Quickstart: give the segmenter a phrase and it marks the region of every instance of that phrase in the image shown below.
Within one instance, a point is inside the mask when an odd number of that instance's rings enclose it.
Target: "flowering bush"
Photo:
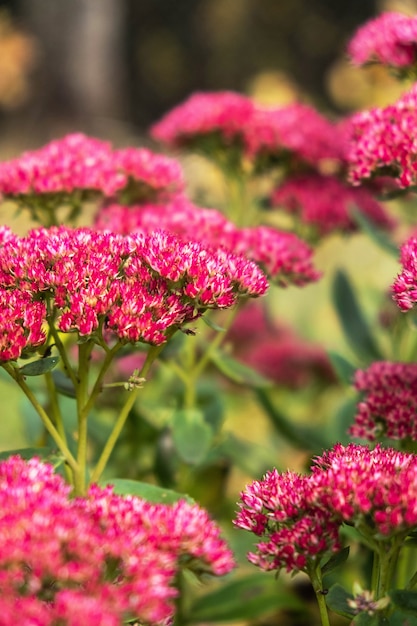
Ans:
[[[107,142],[76,133],[0,164],[0,192],[4,200],[26,210],[40,225],[19,237],[7,225],[0,227],[0,369],[23,394],[28,448],[0,453],[0,624],[49,625],[189,624],[245,621],[257,625],[269,611],[281,624],[284,610],[292,624],[410,626],[417,624],[417,574],[413,549],[417,530],[416,357],[414,306],[417,301],[417,244],[409,208],[416,189],[416,88],[415,84],[393,104],[333,120],[302,101],[278,107],[263,107],[250,97],[229,91],[193,94],[151,127],[151,136],[177,155],[167,156],[143,147],[114,148]],[[377,62],[395,69],[398,77],[413,76],[417,43],[416,18],[388,12],[361,27],[347,48],[354,64]],[[383,254],[392,254],[401,267],[386,280],[382,302],[390,284],[391,311],[374,315],[345,271],[332,269],[327,247],[336,244],[344,256],[351,243],[339,236],[359,234]],[[181,151],[198,151],[218,167],[225,190],[216,208],[201,207],[192,196],[180,163]],[[345,336],[345,348],[335,348],[330,334],[325,347],[309,334],[313,303],[330,282],[333,308]],[[278,287],[303,288],[290,317],[302,317],[297,331],[277,318],[276,311],[288,295]],[[292,577],[310,580],[319,614],[299,600]],[[191,581],[230,574],[237,564],[237,572],[208,594]],[[242,490],[233,528],[231,523],[235,485],[243,475],[249,484]],[[92,218],[89,227],[79,227],[77,218],[86,206]],[[262,432],[269,444],[260,451],[255,438]],[[221,526],[235,548],[235,557],[221,535]],[[365,268],[359,248],[356,267]],[[397,205],[386,207],[387,192]],[[241,560],[246,551],[250,566]]]

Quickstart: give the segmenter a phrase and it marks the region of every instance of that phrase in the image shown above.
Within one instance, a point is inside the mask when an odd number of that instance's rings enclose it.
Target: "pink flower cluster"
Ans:
[[[355,65],[362,65],[372,62],[378,62],[396,68],[406,68],[414,65],[417,60],[417,17],[393,12],[386,12],[363,25],[358,29],[348,45],[348,53]]]
[[[233,347],[233,354],[238,359],[278,385],[292,389],[301,389],[314,382],[329,384],[335,382],[335,375],[330,362],[324,350],[321,346],[308,342],[299,337],[290,327],[279,324],[274,320],[268,320],[264,308],[253,302],[243,308],[238,315],[228,335],[227,339]]]
[[[355,374],[354,383],[357,390],[366,394],[358,406],[358,412],[355,417],[355,422],[348,431],[353,437],[364,438],[372,441],[381,436],[399,440],[408,439],[417,440],[417,365],[413,363],[375,362],[367,370],[358,370]]]
[[[185,240],[200,241],[203,245],[220,246],[225,250],[247,257],[259,265],[273,281],[283,286],[290,284],[302,285],[318,279],[320,275],[312,265],[312,251],[303,241],[293,234],[281,231],[265,226],[242,228],[237,227],[216,210],[197,207],[179,195],[174,201],[165,205],[148,205],[128,207],[116,205],[110,205],[102,209],[98,214],[95,226],[100,229],[108,229],[115,232],[127,233],[138,232],[151,233],[156,228],[162,228],[177,235]]]
[[[68,135],[61,139],[53,141],[40,149],[24,153],[20,157],[0,164],[0,193],[6,197],[17,197],[44,194],[62,196],[63,200],[73,193],[87,194],[97,192],[107,197],[113,197],[128,189],[136,202],[144,195],[147,199],[167,195],[171,195],[183,190],[184,182],[181,167],[176,160],[156,154],[145,148],[138,149],[132,148],[113,150],[111,144],[78,133]]]
[[[272,193],[270,201],[273,207],[281,208],[288,212],[298,216],[302,224],[312,227],[313,235],[324,236],[334,231],[350,232],[356,230],[357,226],[351,215],[353,209],[358,210],[379,227],[388,230],[392,229],[395,223],[382,206],[365,188],[349,187],[337,178],[333,176],[326,176],[315,174],[307,174],[290,177]]]
[[[417,301],[417,237],[412,237],[402,245],[400,260],[402,266],[402,270],[394,282],[392,288],[394,299],[401,310],[406,311],[411,309]]]
[[[256,264],[222,249],[210,248],[196,242],[186,242],[164,231],[133,235],[128,237],[85,229],[69,229],[65,227],[56,227],[49,229],[35,229],[25,237],[9,236],[0,249],[0,294],[3,302],[2,315],[2,337],[0,359],[19,358],[24,338],[26,345],[38,345],[42,340],[42,323],[52,319],[61,332],[77,331],[81,335],[89,337],[107,328],[122,341],[131,342],[141,341],[156,345],[166,342],[167,333],[196,318],[209,308],[225,308],[233,306],[240,297],[258,297],[267,291],[267,280]],[[22,337],[16,344],[16,328],[23,324]]]
[[[61,477],[53,473],[53,467],[34,459],[26,462],[18,457],[12,457],[0,463],[0,583],[2,591],[0,602],[2,624],[14,624],[17,616],[22,624],[40,624],[44,626],[89,626],[93,624],[120,626],[133,617],[148,624],[165,624],[173,615],[175,598],[178,592],[174,585],[179,570],[183,567],[222,576],[234,567],[232,554],[220,536],[218,528],[203,509],[182,501],[174,505],[152,504],[133,496],[123,497],[113,494],[111,486],[104,489],[93,486],[86,498],[69,498],[69,488]]]
[[[349,124],[350,145],[347,156],[350,180],[355,184],[374,176],[388,175],[393,177],[403,189],[417,183],[417,163],[416,159],[417,149],[417,85],[415,85],[395,103],[384,108],[376,108],[356,114],[350,119]]]
[[[261,481],[253,481],[241,494],[240,509],[234,522],[237,527],[250,531],[266,540],[256,544],[257,551],[248,553],[248,559],[254,564],[265,570],[279,570],[284,568],[288,571],[307,571],[311,562],[319,562],[321,558],[340,549],[339,534],[340,523],[333,522],[331,512],[327,512],[314,504],[314,485],[311,477],[289,472],[281,474],[275,469],[266,474]]]
[[[266,570],[285,568],[289,571],[308,571],[309,567],[340,548],[337,531],[344,522],[352,525],[368,539],[372,535],[376,541],[385,541],[397,535],[406,536],[417,528],[417,456],[378,446],[372,450],[365,446],[352,444],[345,447],[338,443],[333,448],[314,460],[311,475],[301,475],[291,472],[280,474],[277,470],[267,473],[261,481],[256,481],[249,485],[241,495],[240,508],[235,520],[236,526],[254,533],[264,540],[257,544],[257,551],[247,556],[252,562]]]
[[[268,108],[258,106],[249,98],[237,93],[229,92],[195,93],[171,111],[151,128],[151,136],[171,147],[199,147],[208,136],[215,135],[219,141],[219,146],[228,147],[233,143],[242,149],[243,153],[252,160],[270,158],[284,162],[288,160],[300,161],[316,169],[325,161],[329,159],[338,161],[341,157],[341,149],[335,137],[335,126],[310,106],[298,103],[282,107]]]
[[[316,459],[312,468],[316,492],[315,500],[318,505],[331,512],[345,522],[355,526],[359,531],[364,527],[377,538],[383,537],[387,539],[396,535],[406,535],[417,528],[417,457],[413,454],[400,452],[391,448],[384,448],[378,445],[372,450],[365,446],[352,444],[345,447],[338,443],[334,448]]]

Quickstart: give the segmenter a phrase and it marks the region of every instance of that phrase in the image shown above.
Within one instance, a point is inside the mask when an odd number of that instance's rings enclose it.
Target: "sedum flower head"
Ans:
[[[352,436],[367,439],[372,441],[381,436],[399,440],[409,438],[417,440],[417,424],[416,420],[417,408],[417,365],[412,363],[376,362],[365,370],[358,370],[355,374],[354,383],[357,390],[364,393],[364,397],[359,403],[355,421],[349,431]]]
[[[197,207],[180,195],[173,202],[166,205],[151,205],[131,207],[111,205],[101,210],[96,221],[96,227],[100,229],[107,228],[121,233],[142,232],[149,233],[159,227],[176,234],[184,240],[193,240],[205,245],[220,246],[225,250],[247,257],[259,265],[273,281],[283,286],[290,284],[302,285],[318,279],[320,275],[312,265],[312,249],[296,235],[264,226],[239,228],[229,221],[217,210]]]
[[[136,202],[144,196],[153,199],[160,194],[174,194],[183,189],[184,183],[181,167],[176,160],[154,153],[149,150],[132,148],[113,150],[111,144],[76,132],[51,142],[40,149],[24,153],[19,157],[12,160],[0,163],[0,192],[4,197],[21,199],[41,195],[63,202],[68,201],[73,194],[78,194],[83,199],[94,193],[112,197],[128,190]]]
[[[347,52],[353,63],[360,66],[372,62],[377,62],[395,68],[405,68],[414,66],[417,60],[417,17],[394,12],[386,12],[366,23],[359,28],[349,43]]]
[[[396,535],[406,535],[417,527],[417,459],[415,455],[398,451],[391,448],[384,448],[378,445],[372,450],[365,446],[352,444],[345,447],[339,444],[316,459],[313,466],[314,481],[317,489],[316,494],[317,503],[344,521],[365,531],[367,535],[371,534],[377,539],[389,539]]]
[[[310,477],[290,472],[279,474],[276,469],[265,475],[261,481],[255,481],[242,492],[239,504],[240,509],[234,521],[236,527],[250,531],[263,539],[256,546],[257,550],[248,554],[248,560],[265,570],[307,571],[310,565],[332,552],[337,551],[340,547],[338,536],[340,524],[334,523],[330,513],[311,503],[313,485]]]
[[[322,237],[334,231],[351,232],[357,230],[357,225],[351,215],[352,208],[358,210],[374,223],[381,228],[391,230],[394,225],[394,221],[385,211],[381,204],[375,200],[369,191],[363,188],[349,187],[335,177],[316,174],[306,174],[291,177],[275,189],[271,197],[272,206],[282,209],[297,216],[302,224],[310,227],[317,235]]]
[[[2,338],[0,359],[8,359],[16,328],[21,325],[23,339],[30,345],[37,345],[42,339],[41,329],[44,322],[51,319],[61,332],[77,332],[82,336],[94,336],[108,330],[123,342],[141,341],[155,345],[165,342],[169,333],[200,315],[209,308],[227,308],[233,306],[242,297],[258,297],[267,291],[267,280],[256,264],[223,249],[210,248],[199,243],[184,241],[172,234],[160,231],[126,237],[112,233],[62,227],[56,227],[49,229],[35,229],[24,238],[14,237],[5,241],[0,250],[0,295],[3,299]],[[23,351],[15,347],[14,359]]]
[[[353,115],[346,126],[345,131],[350,138],[349,147],[347,154],[350,180],[355,184],[375,176],[388,175],[392,177],[400,187],[405,188],[416,184],[416,154],[417,150],[416,137],[417,85],[414,85],[411,89],[399,98],[395,103],[384,108],[376,108]]]
[[[402,267],[401,271],[396,278],[393,284],[392,289],[394,299],[402,311],[411,310],[417,301],[417,237],[412,237],[404,243],[401,248],[401,253],[400,260]]]
[[[234,140],[242,138],[245,126],[251,118],[255,106],[250,99],[240,94],[229,91],[221,91],[219,92],[197,92],[166,114],[160,121],[153,125],[150,131],[152,136],[156,139],[171,147],[179,147],[193,145],[195,141],[202,137],[216,134],[224,145],[231,144]]]
[[[114,494],[110,487],[103,489],[94,485],[86,498],[69,499],[69,488],[50,466],[35,459],[26,462],[16,456],[0,463],[0,584],[4,592],[0,601],[3,623],[11,624],[13,612],[24,623],[58,626],[97,624],[120,626],[130,617],[151,624],[163,624],[173,616],[176,591],[174,584],[178,571],[184,567],[197,568],[196,562],[208,573],[219,575],[229,572],[235,566],[232,555],[219,533],[219,529],[199,507],[182,501],[173,506],[148,503],[136,497],[122,497]]]

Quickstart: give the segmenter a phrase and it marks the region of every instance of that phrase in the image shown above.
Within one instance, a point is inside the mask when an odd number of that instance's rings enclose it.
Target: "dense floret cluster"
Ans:
[[[42,340],[42,324],[48,321],[64,332],[76,331],[82,336],[90,336],[108,329],[123,342],[144,342],[156,345],[166,342],[168,333],[197,317],[210,308],[225,308],[233,306],[240,297],[255,297],[264,294],[267,288],[266,278],[256,264],[222,249],[210,248],[196,242],[184,242],[174,235],[163,231],[126,236],[83,229],[69,229],[65,227],[56,227],[49,229],[35,229],[25,237],[7,237],[0,249],[0,292],[3,303],[2,314],[2,348],[0,359],[10,359],[10,351],[14,351],[13,358],[18,357],[25,345],[38,345]],[[15,343],[18,325],[23,326],[17,335],[19,341]]]
[[[368,22],[359,28],[349,43],[347,51],[353,63],[360,66],[375,61],[394,68],[406,68],[414,65],[417,60],[417,17],[394,12],[386,12]]]
[[[358,370],[355,374],[354,383],[357,390],[364,393],[364,398],[360,401],[354,423],[349,431],[352,436],[372,440],[382,436],[399,440],[408,439],[417,440],[417,365],[413,363],[375,362],[365,370]]]
[[[93,485],[85,498],[69,498],[70,489],[61,477],[53,473],[53,467],[33,458],[27,462],[16,456],[0,463],[0,579],[3,592],[0,602],[2,624],[13,624],[18,614],[21,624],[40,624],[44,626],[86,626],[93,623],[109,626],[120,626],[128,619],[136,618],[148,624],[165,624],[173,615],[176,594],[175,579],[181,567],[222,576],[234,567],[232,554],[220,535],[219,529],[202,508],[180,501],[173,506],[149,503],[133,496],[122,497],[114,494],[111,487],[103,488]]]

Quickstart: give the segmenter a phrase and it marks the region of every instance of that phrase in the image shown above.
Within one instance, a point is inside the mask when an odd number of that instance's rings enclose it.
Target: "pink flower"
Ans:
[[[417,237],[411,237],[408,241],[403,244],[401,248],[401,256],[400,261],[403,268],[392,285],[393,297],[400,309],[406,311],[412,308],[417,301]]]
[[[353,115],[349,122],[350,130],[350,146],[347,156],[350,180],[355,184],[374,176],[385,175],[392,176],[398,183],[400,187],[405,188],[416,184],[417,125],[416,121],[417,99],[417,86],[415,85],[394,104],[383,108],[376,108]]]
[[[417,423],[416,419],[417,407],[417,364],[411,363],[375,362],[366,370],[358,370],[355,374],[355,388],[366,394],[359,403],[354,425],[348,431],[354,437],[365,438],[372,441],[381,436],[399,440],[409,438],[417,440]]]
[[[268,285],[265,277],[256,264],[225,250],[208,247],[196,242],[183,241],[172,234],[161,231],[127,237],[107,232],[61,227],[32,230],[27,237],[7,239],[0,251],[0,294],[8,308],[3,313],[2,341],[0,345],[9,359],[9,350],[13,350],[13,358],[17,358],[26,345],[36,345],[45,339],[40,329],[45,317],[45,303],[48,307],[48,315],[62,332],[77,332],[82,336],[93,336],[109,330],[123,342],[143,342],[158,345],[166,341],[168,333],[191,321],[210,308],[226,308],[234,305],[242,297],[257,297],[265,293]],[[16,332],[19,341],[14,346]]]
[[[348,45],[348,53],[355,65],[363,65],[370,62],[378,62],[396,68],[402,68],[413,66],[417,59],[417,18],[394,12],[387,12],[368,22],[359,28]]]
[[[193,144],[203,137],[212,134],[217,134],[225,146],[237,140],[240,141],[246,125],[251,117],[254,106],[251,100],[240,94],[228,91],[194,93],[185,101],[173,109],[158,122],[152,126],[150,130],[152,137],[171,147],[179,147]]]
[[[156,228],[162,228],[178,235],[185,241],[198,241],[205,245],[216,247],[220,246],[224,249],[246,257],[258,264],[273,281],[283,286],[290,284],[303,285],[318,279],[320,275],[312,265],[312,249],[295,235],[264,226],[241,228],[237,227],[216,210],[197,207],[179,195],[173,202],[162,206],[152,205],[129,207],[114,205],[106,207],[99,212],[95,226],[100,229],[104,228],[123,233],[141,232],[150,233]]]
[[[332,522],[331,512],[327,512],[310,502],[312,498],[311,492],[313,488],[311,477],[289,472],[281,474],[274,470],[265,475],[261,481],[255,481],[242,492],[239,511],[234,522],[237,527],[253,532],[263,540],[256,545],[257,551],[248,554],[248,560],[265,570],[307,571],[310,565],[327,555],[340,549],[340,543],[338,537],[340,523]]]
[[[130,194],[136,202],[144,198],[153,199],[172,195],[182,190],[184,183],[181,167],[177,161],[162,155],[158,155],[146,149],[127,148],[113,151],[111,144],[78,133],[56,140],[37,150],[27,152],[15,159],[0,164],[0,193],[7,197],[14,197],[27,200],[29,196],[36,209],[36,200],[38,195],[48,195],[48,202],[59,204],[69,202],[73,199],[86,199],[93,193],[111,197],[124,192]],[[43,199],[43,206],[47,202]]]
[[[343,155],[343,145],[337,131],[337,126],[323,116],[311,106],[299,103],[273,108],[267,108],[257,107],[250,121],[244,128],[245,145],[248,155],[259,160],[267,158],[293,168],[305,163],[316,171],[326,167],[330,160],[336,168],[340,165],[340,161]]]
[[[383,448],[378,445],[372,450],[365,446],[350,444],[345,447],[338,443],[334,448],[316,459],[313,466],[313,482],[317,491],[313,491],[317,504],[360,530],[362,526],[378,539],[381,535],[386,538],[401,534],[406,535],[417,527],[417,458],[414,454],[403,453],[391,448]]]
[[[381,204],[374,199],[369,191],[363,188],[353,188],[348,186],[334,177],[315,174],[307,174],[288,178],[283,184],[276,188],[271,197],[272,206],[282,209],[297,216],[302,224],[310,226],[317,236],[324,236],[336,230],[347,232],[355,231],[357,226],[350,213],[354,209],[359,211],[381,228],[391,230],[396,222],[385,212]]]
[[[69,489],[61,477],[53,474],[53,467],[34,459],[27,462],[16,456],[0,463],[0,583],[3,592],[0,603],[4,623],[13,623],[6,617],[18,614],[22,623],[45,625],[86,626],[93,623],[108,626],[119,626],[133,616],[148,624],[163,624],[174,615],[175,581],[180,568],[188,568],[220,576],[234,568],[234,560],[217,527],[204,510],[183,501],[172,506],[148,503],[136,497],[115,495],[110,487],[102,489],[94,485],[86,498],[69,498]]]

